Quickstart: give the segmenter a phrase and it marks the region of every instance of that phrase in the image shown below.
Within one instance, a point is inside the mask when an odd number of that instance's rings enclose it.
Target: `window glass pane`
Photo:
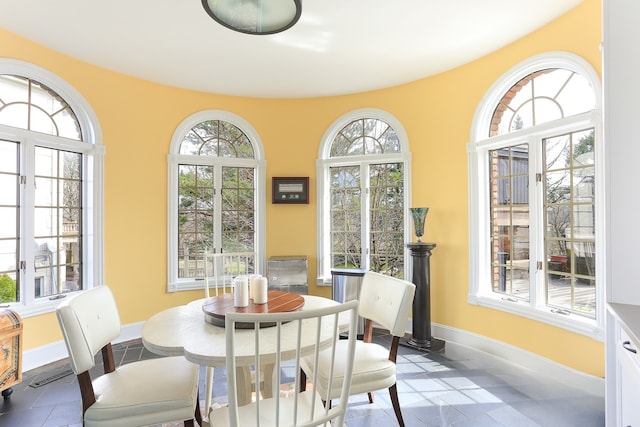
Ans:
[[[0,218],[2,221],[0,228],[0,239],[6,239],[15,240],[18,236],[18,219],[19,207],[14,205],[15,206],[0,206]]]
[[[563,117],[562,113],[561,106],[554,101],[556,100],[548,99],[543,97],[539,97],[534,100],[534,123],[543,123],[559,119]]]
[[[209,120],[200,123],[192,128],[187,134],[180,145],[180,154],[199,155],[226,158],[254,158],[253,146],[245,133],[235,125],[221,120]]]
[[[513,118],[512,122],[508,125],[508,132],[514,131],[526,128],[533,126],[534,122],[534,116],[533,111],[534,107],[533,103],[529,99],[513,111]]]
[[[6,125],[24,129],[28,129],[28,80],[10,75],[0,75],[0,123]]]
[[[15,142],[0,140],[0,189],[0,207],[11,207],[13,208],[18,206],[18,188],[19,183],[18,164],[19,160],[18,155],[18,149],[19,145]],[[0,217],[0,234],[7,234],[3,231],[6,222],[16,223],[15,217],[10,218]]]
[[[400,144],[399,139],[394,129],[388,124],[381,120],[369,118],[355,120],[344,127],[336,137],[332,143],[330,157],[383,154],[384,153],[395,153],[400,152]]]
[[[489,137],[518,130],[589,111],[595,109],[595,95],[593,90],[586,79],[574,72],[564,69],[548,69],[535,72],[523,78],[508,90],[496,107],[492,120]]]
[[[78,140],[82,140],[81,130],[77,119],[73,110],[67,106],[66,108],[54,114],[53,117],[59,136],[71,139]]]
[[[594,90],[586,79],[577,73],[573,73],[567,83],[557,97],[557,101],[562,107],[564,113],[564,117],[570,116],[593,110],[596,106],[596,99]]]
[[[19,161],[18,154],[18,150],[19,146],[18,143],[12,141],[8,141],[0,139],[0,173],[5,173],[16,174],[18,170],[18,165]]]
[[[222,241],[223,249],[227,252],[253,252],[255,245],[255,233],[254,210],[255,202],[254,179],[254,168],[223,167],[222,172],[223,177],[222,198]]]
[[[180,165],[178,169],[178,239],[179,277],[197,277],[198,262],[205,248],[213,248],[213,166]]]
[[[545,251],[547,262],[546,289],[547,303],[559,310],[595,318],[595,204],[593,156],[593,129],[583,130],[544,139],[543,146],[546,169],[544,173],[545,201]]]
[[[2,106],[20,104],[25,104],[29,103],[28,92],[29,79],[11,75],[0,75],[0,92],[2,96],[0,99],[0,105]]]
[[[31,106],[30,111],[30,130],[43,133],[54,135],[58,135],[58,130],[56,124],[53,120],[52,116],[48,114],[39,107],[37,106]]]
[[[5,125],[24,129],[28,129],[28,104],[10,104],[3,106],[0,110],[0,123]]]
[[[35,147],[35,196],[36,204],[34,214],[35,260],[36,273],[35,280],[35,297],[47,297],[81,289],[82,266],[81,253],[81,238],[82,234],[81,211],[82,202],[81,197],[81,154],[73,153],[42,147]]]
[[[330,226],[331,232],[331,267],[344,268],[361,268],[361,238],[361,193],[360,166],[330,167],[330,195],[331,205],[330,210],[331,222]]]
[[[6,125],[76,140],[82,140],[80,128],[76,115],[63,99],[55,92],[39,82],[25,78],[8,75],[0,75],[0,123]]]
[[[529,300],[530,289],[529,276],[529,204],[528,175],[529,149],[527,144],[517,146],[500,148],[489,152],[491,176],[490,180],[491,196],[490,202],[491,218],[492,287],[493,291],[503,293],[518,299]]]
[[[5,303],[18,301],[19,293],[17,250],[18,240],[14,238],[4,238],[0,237],[0,302]],[[4,216],[0,208],[0,217]]]
[[[370,166],[370,270],[396,277],[404,277],[404,235],[403,231],[404,217],[404,180],[403,165],[399,163],[391,164],[376,164]]]
[[[192,129],[185,136],[180,146],[180,154],[191,155],[199,155],[199,148],[202,142],[197,133]],[[205,154],[210,154],[209,152]]]
[[[65,109],[67,106],[57,94],[42,84],[31,80],[31,96],[32,112],[36,109],[41,110],[50,117]]]

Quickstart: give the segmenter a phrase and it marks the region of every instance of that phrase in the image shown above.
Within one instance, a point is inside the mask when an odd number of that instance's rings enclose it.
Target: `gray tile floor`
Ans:
[[[485,427],[519,427],[540,426],[577,427],[604,426],[604,399],[549,379],[530,371],[471,349],[447,343],[444,352],[427,354],[405,347],[400,348],[398,360],[398,390],[406,425],[420,427]],[[69,369],[68,361],[64,360],[24,373],[22,384],[16,385],[10,399],[0,403],[0,427],[38,427],[81,426],[81,408],[78,384],[73,374],[63,377],[43,386],[33,387],[40,381]],[[387,392],[383,390],[375,393],[376,402],[370,405],[365,395],[351,396],[346,423],[348,427],[392,426],[397,425]],[[148,358],[157,357],[145,350],[139,340],[114,345],[116,360],[122,363]],[[216,369],[214,380],[214,402],[224,405],[226,392],[224,369]],[[376,336],[377,340],[386,340],[387,336]],[[201,390],[205,387],[202,379]]]

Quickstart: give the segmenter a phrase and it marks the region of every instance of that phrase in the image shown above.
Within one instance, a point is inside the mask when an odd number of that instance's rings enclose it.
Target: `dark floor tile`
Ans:
[[[57,381],[44,387],[43,393],[33,402],[33,407],[40,407],[53,406],[71,401],[80,401],[80,391],[77,382],[67,382]]]
[[[507,427],[497,421],[486,414],[482,413],[477,416],[453,423],[451,427]]]
[[[50,415],[52,413],[53,407],[34,408],[30,407],[24,407],[21,409],[17,409],[10,406],[3,406],[3,410],[0,414],[0,427],[10,427],[27,426],[32,427],[43,426]]]
[[[586,394],[485,354],[461,346],[451,345],[444,352],[426,353],[402,346],[398,356],[398,393],[406,426],[411,427],[537,427],[571,426],[604,427],[604,399]],[[11,399],[0,403],[0,427],[40,427],[81,426],[81,402],[76,376],[72,374],[37,388],[29,386],[70,368],[67,359],[23,373],[23,383],[16,385]],[[375,391],[375,402],[370,405],[366,394],[351,396],[346,421],[347,427],[396,426],[397,422],[387,390]],[[159,357],[145,349],[140,340],[113,345],[114,355],[117,364]],[[213,402],[220,405],[226,405],[226,372],[224,368],[215,368],[214,373]],[[204,402],[205,368],[201,366],[200,397]],[[95,376],[102,374],[101,358],[98,354],[96,367],[91,372]],[[374,341],[388,345],[389,335],[376,335]]]
[[[51,427],[70,426],[75,425],[80,426],[82,425],[81,406],[81,401],[77,400],[63,403],[55,406],[53,410],[45,422],[41,427]]]
[[[443,427],[452,425],[453,423],[465,420],[467,417],[453,406],[437,398],[421,401],[407,407],[402,407],[403,414],[412,415],[423,423],[422,425],[430,427],[441,426]]]
[[[509,427],[509,426],[526,427],[540,427],[540,425],[508,404],[499,408],[493,409],[487,412],[487,415],[503,425]]]
[[[540,425],[546,427],[601,427],[605,425],[604,418],[604,404],[600,407],[600,399],[597,397],[598,403],[594,408],[593,402],[586,402],[585,405],[577,404],[575,400],[571,401],[563,399],[555,399],[548,401],[531,401],[516,402],[511,405],[517,410]],[[591,399],[585,398],[587,401]]]

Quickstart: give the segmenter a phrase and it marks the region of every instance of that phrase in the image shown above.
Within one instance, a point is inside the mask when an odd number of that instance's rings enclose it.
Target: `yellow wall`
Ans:
[[[408,134],[413,160],[413,184],[412,205],[430,206],[424,238],[437,243],[431,264],[432,322],[469,331],[511,344],[593,375],[604,376],[604,348],[600,342],[534,321],[467,303],[468,281],[467,144],[474,112],[488,88],[504,73],[522,60],[539,53],[562,50],[579,54],[600,71],[601,10],[599,0],[586,0],[580,6],[542,29],[490,55],[446,73],[389,89],[345,96],[310,99],[257,99],[222,96],[182,90],[150,83],[98,68],[50,50],[0,29],[0,56],[20,59],[50,70],[74,86],[90,103],[101,124],[106,151],[105,172],[105,280],[115,291],[124,324],[143,321],[157,311],[200,297],[200,292],[166,293],[167,213],[167,156],[172,133],[178,124],[192,113],[206,109],[222,109],[238,114],[253,125],[264,143],[267,162],[267,191],[271,195],[270,176],[310,176],[310,203],[306,205],[267,205],[267,256],[301,254],[309,255],[309,278],[316,277],[316,245],[315,162],[321,137],[335,119],[354,109],[372,107],[386,110],[400,120]],[[53,314],[24,319],[24,349],[30,350],[62,339]],[[330,288],[316,288],[311,282],[310,292],[329,296]]]

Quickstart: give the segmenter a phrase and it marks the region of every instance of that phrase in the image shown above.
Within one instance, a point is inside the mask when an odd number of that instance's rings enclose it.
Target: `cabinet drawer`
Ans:
[[[631,366],[635,366],[636,369],[640,371],[640,344],[628,335],[622,326],[620,329],[620,336],[618,344],[617,353],[622,357],[623,355],[627,357]]]
[[[640,347],[630,338],[621,327],[617,349],[618,369],[620,397],[620,425],[624,427],[629,426],[640,426],[640,411],[638,411],[638,402],[640,402]]]

